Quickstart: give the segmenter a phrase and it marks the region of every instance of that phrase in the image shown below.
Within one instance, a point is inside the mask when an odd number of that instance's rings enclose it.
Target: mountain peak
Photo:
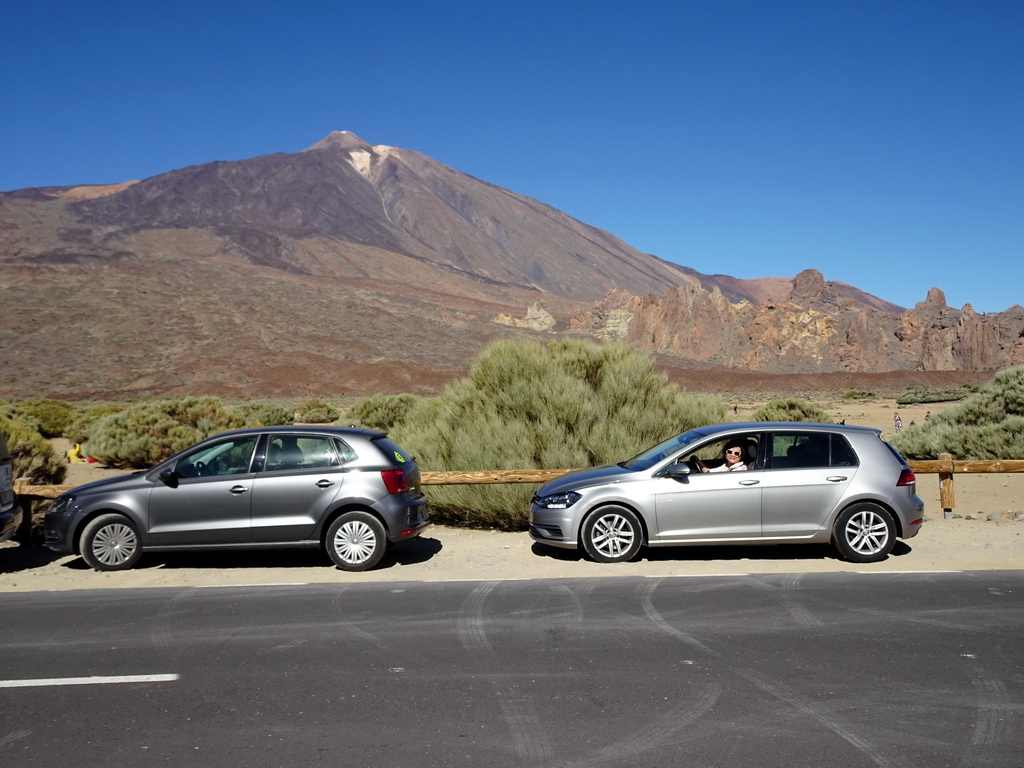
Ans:
[[[303,151],[324,149],[345,150],[362,149],[368,151],[372,150],[372,146],[355,134],[349,131],[334,131],[326,137]]]

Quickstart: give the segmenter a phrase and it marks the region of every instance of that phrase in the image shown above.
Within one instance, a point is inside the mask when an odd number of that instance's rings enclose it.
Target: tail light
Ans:
[[[382,479],[389,493],[393,495],[408,492],[410,489],[409,478],[403,470],[395,469],[385,470],[381,472]]]
[[[910,469],[902,469],[897,485],[898,486],[914,486],[916,483],[915,473]]]

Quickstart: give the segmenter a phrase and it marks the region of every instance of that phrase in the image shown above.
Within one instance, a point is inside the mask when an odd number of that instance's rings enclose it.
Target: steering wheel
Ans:
[[[687,461],[687,463],[690,467],[693,473],[699,474],[703,472],[699,459],[695,456],[691,456]]]

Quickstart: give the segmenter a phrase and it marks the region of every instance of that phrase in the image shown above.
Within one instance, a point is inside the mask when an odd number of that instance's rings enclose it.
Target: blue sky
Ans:
[[[932,285],[944,289],[949,305],[991,312],[1024,303],[1024,1],[886,0],[603,2],[393,2],[381,3],[179,0],[172,3],[36,1],[6,5],[0,35],[0,189],[138,179],[188,165],[304,149],[334,130],[351,130],[370,142],[414,149],[472,175],[548,203],[649,253],[707,272],[745,277],[788,276],[811,267],[905,307],[923,300]]]

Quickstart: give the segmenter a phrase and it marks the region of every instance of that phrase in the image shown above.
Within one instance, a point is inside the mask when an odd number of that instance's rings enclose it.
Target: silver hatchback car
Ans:
[[[191,550],[221,548],[322,547],[341,570],[360,571],[376,566],[390,543],[417,537],[429,521],[416,461],[381,431],[332,427],[265,427],[224,433],[207,439],[146,471],[80,486],[57,498],[45,517],[45,542],[58,552],[79,554],[96,570],[120,570],[134,566],[144,551]]]
[[[796,423],[745,423],[703,427],[675,436],[621,464],[574,471],[545,484],[533,497],[529,532],[534,541],[557,547],[582,548],[597,562],[622,562],[634,558],[642,546],[808,543],[831,543],[844,559],[864,563],[886,559],[898,538],[909,539],[917,534],[923,522],[924,504],[917,496],[914,473],[894,448],[881,439],[879,430],[860,427]]]

